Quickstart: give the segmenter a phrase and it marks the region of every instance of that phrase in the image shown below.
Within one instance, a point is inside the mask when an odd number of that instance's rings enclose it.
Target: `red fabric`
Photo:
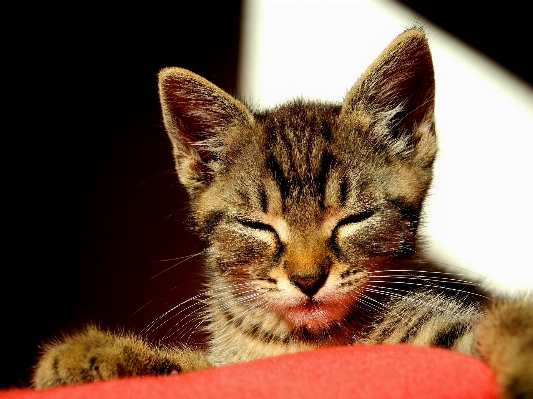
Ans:
[[[241,398],[296,399],[300,398],[405,399],[427,398],[438,399],[460,399],[464,398],[495,399],[495,379],[488,367],[477,359],[449,351],[415,347],[405,345],[389,346],[372,346],[331,348],[286,355],[226,366],[200,372],[183,375],[135,378],[57,388],[41,391],[33,391],[29,389],[0,392],[0,398],[56,399],[135,398],[151,399],[202,398]]]

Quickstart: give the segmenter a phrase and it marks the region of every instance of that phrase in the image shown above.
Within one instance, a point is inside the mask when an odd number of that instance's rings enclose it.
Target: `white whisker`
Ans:
[[[231,307],[230,305],[220,308],[216,313],[209,309],[209,306],[217,303],[226,303],[226,299],[235,298],[232,292],[227,295],[216,298],[213,296],[208,298],[199,309],[196,309],[181,319],[170,328],[164,336],[163,339],[168,339],[182,331],[182,333],[177,337],[180,338],[188,331],[187,326],[196,321],[201,319],[200,324],[207,321],[208,318]],[[254,294],[238,298],[237,303],[246,303],[259,295],[255,292]],[[248,290],[238,293],[241,295],[245,293],[254,292],[254,290]],[[169,321],[178,314],[174,315],[163,323],[161,325]],[[187,319],[188,317],[189,319],[186,323],[180,324]],[[203,308],[208,310],[200,312]],[[178,325],[180,328],[175,329]]]
[[[166,260],[162,260],[162,261],[181,260],[180,262],[176,263],[160,272],[152,276],[149,280],[151,280],[170,270],[179,265],[191,259],[204,253],[205,253],[205,250],[194,254],[190,255],[179,258],[170,259]]]
[[[154,331],[167,322],[167,321],[160,324],[154,329],[154,326],[159,322],[165,317],[179,308],[192,301],[196,301],[173,315],[171,318],[173,318],[194,306],[198,306],[200,304],[205,304],[206,300],[201,299],[205,296],[207,300],[212,299],[220,295],[217,291],[227,290],[238,287],[250,285],[247,282],[242,284],[238,284],[231,286],[222,287],[200,293],[178,304],[166,311],[161,315],[141,330],[141,334],[147,334],[154,330]],[[226,294],[223,291],[222,294]],[[206,306],[204,305],[202,308]]]

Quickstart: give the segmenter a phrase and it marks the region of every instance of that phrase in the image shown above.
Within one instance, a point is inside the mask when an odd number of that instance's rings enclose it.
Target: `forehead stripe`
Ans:
[[[327,178],[330,170],[333,164],[334,159],[333,155],[329,154],[330,153],[325,153],[321,160],[320,168],[318,173],[315,179],[316,188],[317,190],[317,194],[320,198],[320,203],[323,208],[324,206]]]
[[[283,204],[289,196],[290,192],[290,183],[284,174],[282,169],[280,165],[272,154],[267,160],[267,167],[278,186],[281,196]]]

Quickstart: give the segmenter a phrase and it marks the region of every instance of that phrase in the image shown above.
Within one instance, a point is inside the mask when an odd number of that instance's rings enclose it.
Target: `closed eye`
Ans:
[[[271,226],[267,224],[260,222],[249,220],[247,219],[237,218],[237,221],[242,225],[249,228],[257,230],[261,230],[270,232],[274,233],[277,237],[277,233],[275,229]]]
[[[356,224],[368,219],[375,214],[376,210],[375,209],[371,209],[355,214],[351,215],[341,220],[335,227],[332,233],[331,237],[334,243],[336,242],[338,231],[341,227],[351,224]]]
[[[375,209],[371,209],[359,213],[357,214],[351,215],[340,221],[335,228],[335,230],[336,230],[341,227],[348,224],[354,224],[359,223],[369,218],[375,214],[376,210]]]
[[[335,227],[331,235],[330,241],[330,245],[333,250],[338,256],[341,252],[338,242],[338,231],[341,227],[352,224],[356,224],[368,219],[375,214],[376,210],[375,209],[371,209],[359,213],[351,215],[345,218],[338,223]]]
[[[237,222],[244,226],[255,230],[264,231],[273,234],[275,238],[276,244],[276,248],[274,256],[275,259],[279,260],[285,250],[285,246],[281,241],[279,236],[276,230],[271,226],[267,224],[260,222],[250,220],[241,218],[237,218]]]

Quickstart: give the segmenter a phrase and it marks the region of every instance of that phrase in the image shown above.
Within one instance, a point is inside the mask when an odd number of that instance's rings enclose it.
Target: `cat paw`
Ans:
[[[127,375],[127,371],[132,369],[127,359],[129,354],[135,351],[135,347],[139,346],[137,342],[129,337],[116,336],[91,326],[80,332],[66,337],[58,342],[46,345],[43,354],[36,367],[33,378],[34,386],[39,389],[62,385],[78,384],[85,382],[112,379]]]
[[[519,297],[496,299],[492,305],[488,308],[486,316],[482,321],[476,332],[477,350],[480,356],[494,371],[500,387],[500,396],[505,399],[533,399],[533,295]]]
[[[61,341],[45,346],[44,352],[35,369],[33,380],[33,385],[38,389],[48,388],[60,385],[70,385],[93,381],[109,380],[128,376],[168,374],[180,373],[210,367],[202,353],[188,348],[161,350],[148,345],[141,339],[132,335],[107,333],[91,326],[81,332],[65,338]]]

